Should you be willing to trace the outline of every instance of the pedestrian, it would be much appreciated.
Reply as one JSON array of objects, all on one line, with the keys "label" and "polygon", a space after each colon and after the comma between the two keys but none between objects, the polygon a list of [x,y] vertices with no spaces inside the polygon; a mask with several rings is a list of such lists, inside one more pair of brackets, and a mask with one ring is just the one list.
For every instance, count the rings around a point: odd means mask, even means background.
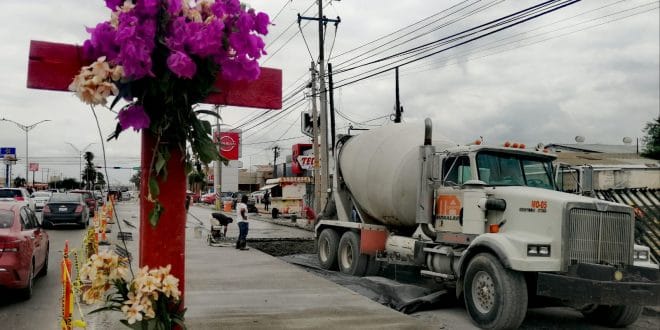
[{"label": "pedestrian", "polygon": [[236,249],[245,250],[250,249],[246,247],[246,241],[249,227],[247,213],[248,215],[248,209],[247,205],[248,199],[247,195],[243,195],[240,202],[236,206],[237,217],[238,219],[237,224],[239,228],[239,235],[236,244]]},{"label": "pedestrian", "polygon": [[268,191],[266,191],[263,197],[263,201],[265,208],[266,211],[268,211],[270,202],[270,192]]}]

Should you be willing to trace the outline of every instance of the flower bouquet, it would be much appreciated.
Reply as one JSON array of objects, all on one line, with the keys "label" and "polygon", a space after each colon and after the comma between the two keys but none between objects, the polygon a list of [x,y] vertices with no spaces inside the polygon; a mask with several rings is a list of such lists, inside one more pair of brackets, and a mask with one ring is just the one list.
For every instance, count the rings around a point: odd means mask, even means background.
[{"label": "flower bouquet", "polygon": [[[193,157],[205,164],[221,158],[211,136],[211,124],[197,117],[200,113],[216,115],[212,112],[192,109],[194,105],[202,102],[213,89],[213,85],[219,73],[225,81],[252,80],[258,78],[260,71],[257,61],[265,52],[261,37],[267,34],[270,21],[265,13],[259,13],[234,0],[105,0],[106,5],[112,12],[110,19],[86,30],[92,35],[83,44],[83,57],[94,63],[82,68],[69,87],[84,102],[93,107],[97,105],[106,106],[110,97],[115,96],[108,108],[112,109],[121,99],[126,103],[117,113],[118,123],[115,130],[107,140],[117,138],[122,131],[130,127],[137,131],[147,129],[157,140],[148,175],[149,179],[147,199],[155,204],[149,218],[152,225],[156,225],[164,208],[158,201],[158,178],[166,179],[165,165],[170,157],[170,148],[175,147],[182,151],[187,169],[191,170]],[[188,143],[193,151],[186,153]]]},{"label": "flower bouquet", "polygon": [[89,304],[105,302],[105,306],[95,310],[91,313],[107,310],[121,311],[125,317],[120,321],[132,329],[171,329],[175,323],[185,328],[184,321],[185,310],[180,311],[180,291],[178,287],[179,279],[170,274],[170,266],[151,269],[143,267],[134,278],[130,279],[129,270],[123,265],[119,256],[111,251],[103,251],[92,256],[81,269],[81,281],[92,281],[83,293],[82,300]]}]

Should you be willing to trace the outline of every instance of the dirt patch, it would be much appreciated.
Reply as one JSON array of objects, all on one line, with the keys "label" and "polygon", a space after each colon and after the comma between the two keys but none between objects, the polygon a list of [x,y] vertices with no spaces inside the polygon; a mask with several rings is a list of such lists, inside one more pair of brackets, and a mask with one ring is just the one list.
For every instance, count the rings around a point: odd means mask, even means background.
[{"label": "dirt patch", "polygon": [[316,253],[316,245],[314,240],[304,239],[286,239],[268,240],[264,239],[256,240],[250,240],[248,237],[248,245],[263,252],[276,257],[298,254],[312,254]]}]

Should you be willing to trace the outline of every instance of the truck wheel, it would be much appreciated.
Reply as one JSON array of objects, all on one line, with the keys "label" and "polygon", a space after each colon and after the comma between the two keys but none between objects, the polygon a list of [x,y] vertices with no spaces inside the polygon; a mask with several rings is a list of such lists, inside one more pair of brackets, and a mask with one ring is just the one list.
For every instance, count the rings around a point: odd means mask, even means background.
[{"label": "truck wheel", "polygon": [[635,322],[642,313],[643,307],[641,306],[628,306],[618,305],[612,306],[602,305],[598,305],[593,308],[581,311],[585,318],[591,322],[597,324],[609,327],[625,327]]},{"label": "truck wheel", "polygon": [[519,327],[526,315],[528,299],[525,279],[521,273],[506,269],[501,264],[492,254],[483,253],[475,256],[470,262],[467,268],[464,279],[464,297],[467,310],[473,322],[482,329],[515,329]]},{"label": "truck wheel", "polygon": [[350,231],[348,231],[343,234],[339,243],[338,256],[338,262],[340,271],[345,274],[356,276],[364,276],[369,262],[369,256],[360,253],[360,239],[357,233]]},{"label": "truck wheel", "polygon": [[317,254],[318,256],[319,262],[322,268],[328,270],[337,270],[337,254],[339,241],[339,237],[336,231],[330,228],[326,228],[320,233],[318,240],[318,250]]}]

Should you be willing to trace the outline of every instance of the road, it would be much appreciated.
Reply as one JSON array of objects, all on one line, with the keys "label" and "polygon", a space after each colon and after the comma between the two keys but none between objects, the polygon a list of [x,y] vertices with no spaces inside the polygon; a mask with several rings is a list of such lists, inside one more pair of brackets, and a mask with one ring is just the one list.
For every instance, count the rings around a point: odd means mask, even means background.
[{"label": "road", "polygon": [[[11,298],[11,292],[0,292],[0,328],[17,330],[28,329],[57,329],[59,324],[61,287],[60,283],[59,264],[64,241],[69,240],[71,248],[80,247],[84,230],[73,228],[59,228],[54,230],[48,230],[51,247],[49,258],[49,272],[47,276],[36,281],[33,298],[28,301],[18,301]],[[588,324],[579,313],[567,308],[544,308],[530,310],[522,327],[524,329],[606,329]],[[411,316],[429,323],[438,329],[474,329],[464,309],[456,305],[414,313]],[[310,232],[290,227],[282,226],[262,221],[251,221],[249,238],[257,239],[282,238],[299,238],[308,239],[313,236]],[[200,220],[207,229],[211,209],[207,207],[191,206],[188,219],[189,227],[195,227]],[[126,219],[133,223],[137,222],[138,206],[135,200],[118,204],[117,211],[120,219]],[[656,329],[660,321],[657,316],[644,315],[628,329]],[[229,226],[228,237],[235,237],[239,233],[236,224]],[[129,242],[129,249],[135,249],[136,241]],[[202,245],[204,237],[189,237],[189,239],[199,239]],[[253,215],[253,219],[259,218]]]},{"label": "road", "polygon": [[[59,228],[47,230],[50,240],[50,249],[48,266],[49,272],[45,277],[38,278],[34,285],[34,293],[32,298],[27,301],[16,300],[10,291],[4,291],[0,293],[0,328],[17,330],[50,329],[57,329],[59,325],[61,290],[59,264],[62,259],[62,251],[66,240],[68,240],[70,248],[77,248],[81,246],[84,230],[75,227]],[[37,213],[38,217],[41,218],[41,214]]]}]

